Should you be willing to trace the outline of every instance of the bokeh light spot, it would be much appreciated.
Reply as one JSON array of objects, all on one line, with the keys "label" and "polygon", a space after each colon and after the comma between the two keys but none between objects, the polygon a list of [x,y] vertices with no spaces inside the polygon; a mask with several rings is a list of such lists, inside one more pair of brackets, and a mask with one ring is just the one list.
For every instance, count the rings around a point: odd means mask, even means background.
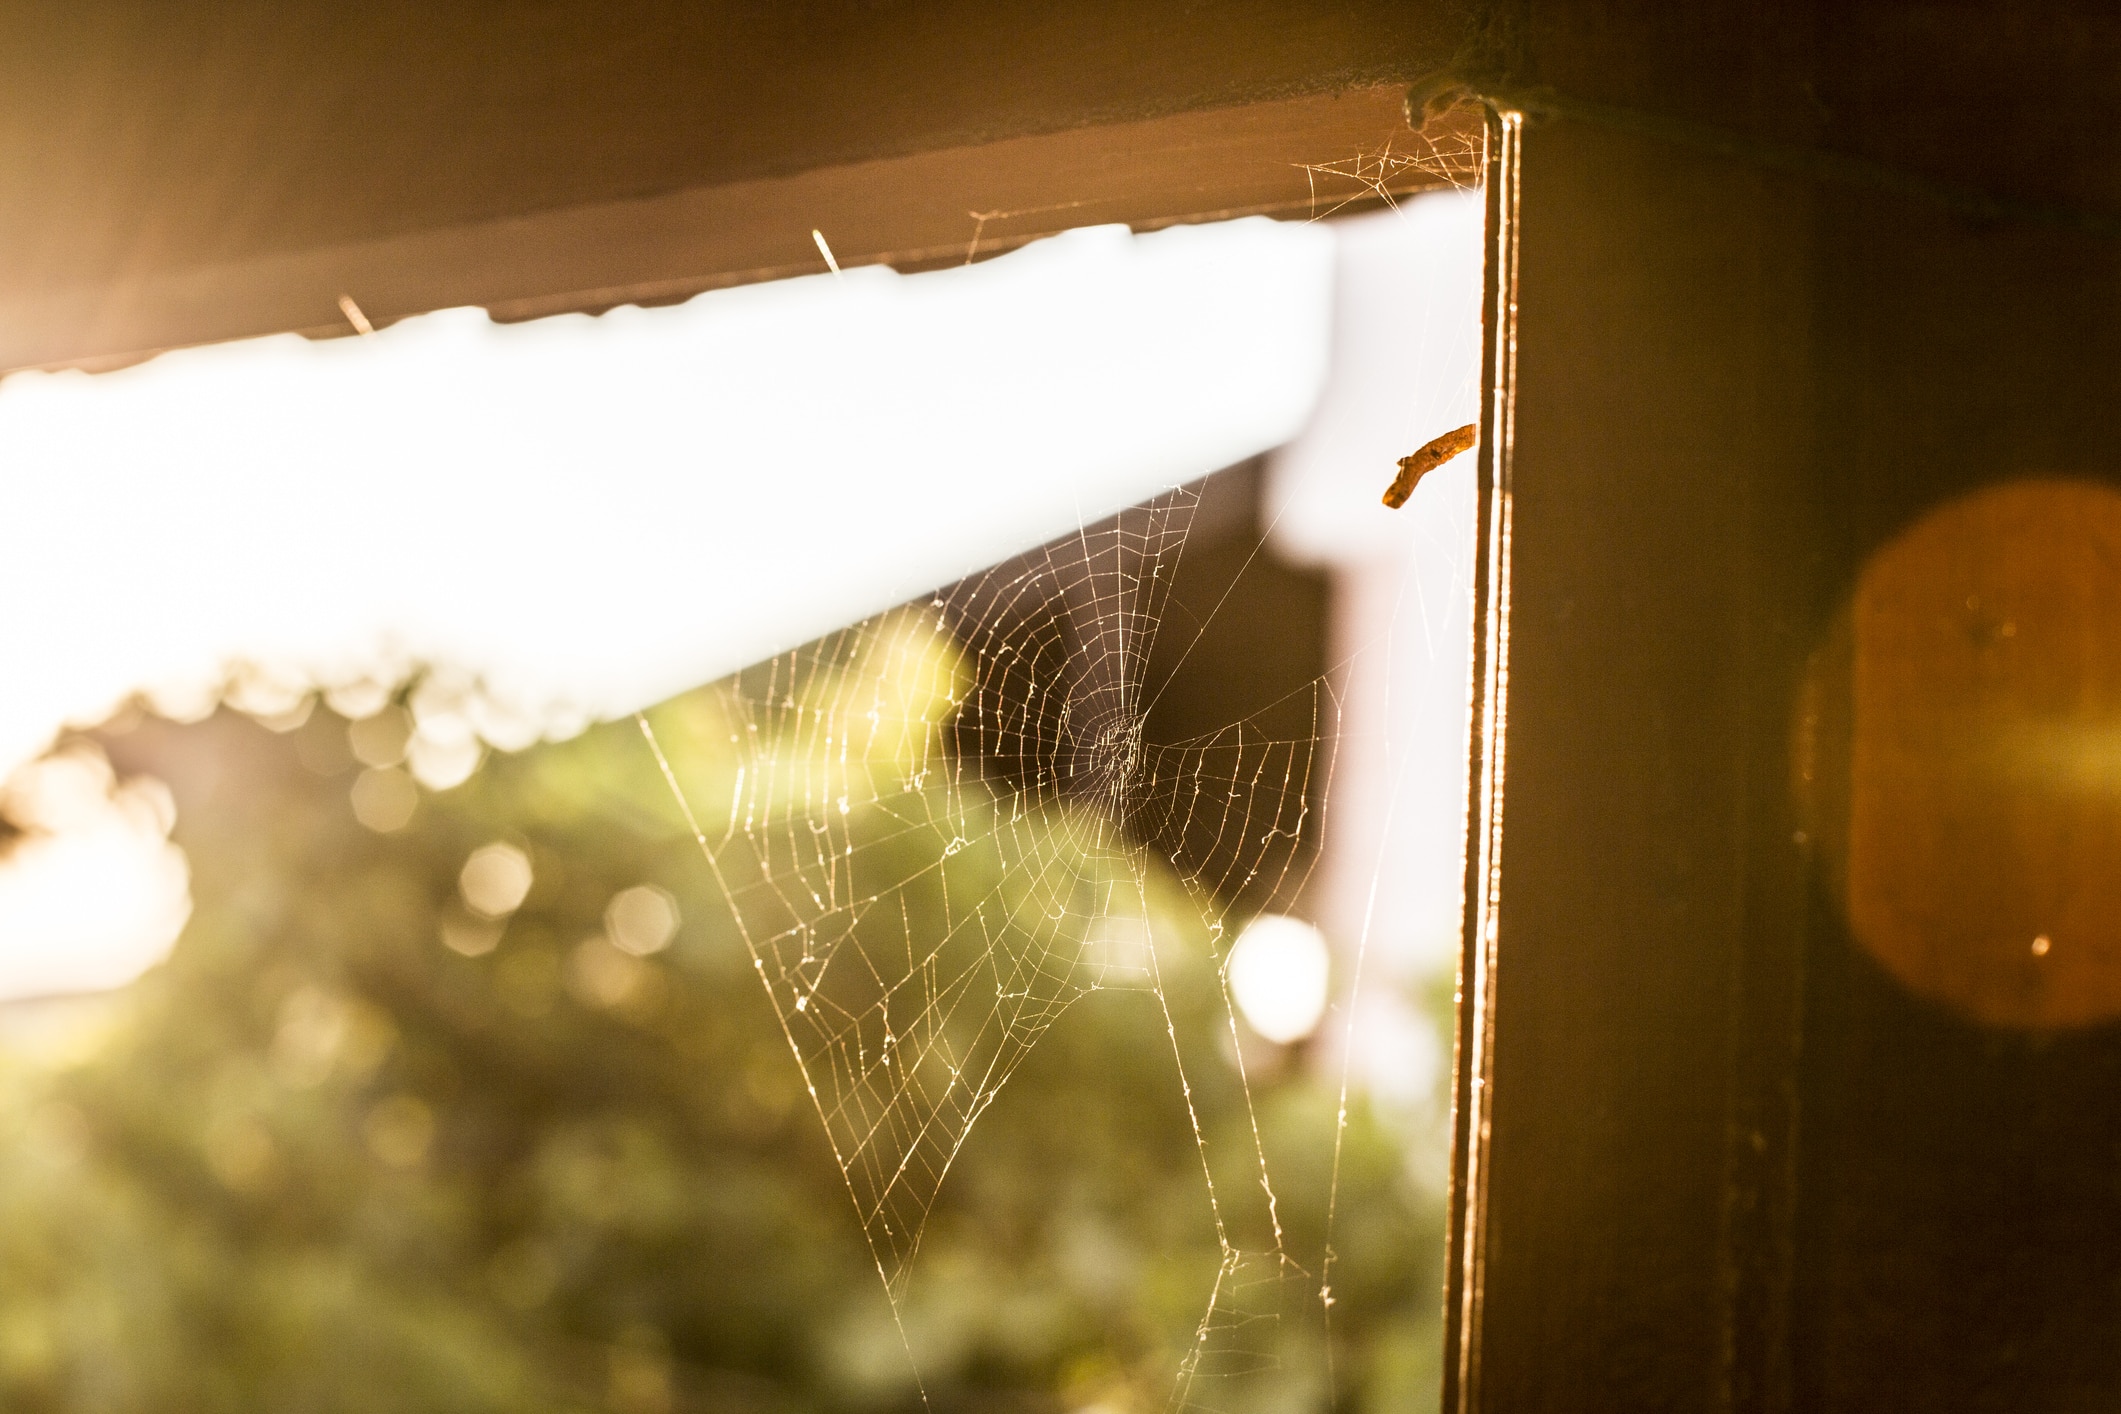
[{"label": "bokeh light spot", "polygon": [[534,878],[529,858],[520,848],[504,842],[496,842],[481,847],[472,853],[460,873],[459,886],[466,904],[475,912],[489,919],[503,917],[518,909],[527,895]]},{"label": "bokeh light spot", "polygon": [[0,817],[15,837],[0,849],[0,997],[32,997],[98,991],[126,984],[166,954],[190,914],[189,869],[183,853],[168,837],[176,819],[173,797],[163,782],[142,775],[119,782],[103,752],[88,743],[77,743],[19,770],[0,786]]},{"label": "bokeh light spot", "polygon": [[659,952],[669,945],[679,926],[680,918],[676,902],[667,892],[652,885],[640,885],[622,891],[613,897],[605,913],[612,942],[625,951],[639,957]]},{"label": "bokeh light spot", "polygon": [[1323,934],[1312,924],[1287,915],[1263,914],[1246,925],[1231,952],[1227,973],[1234,999],[1246,1022],[1261,1036],[1284,1046],[1305,1038],[1316,1028],[1326,1005],[1330,956]]},{"label": "bokeh light spot", "polygon": [[351,791],[351,804],[357,819],[365,826],[380,833],[390,833],[403,828],[410,821],[418,802],[418,788],[409,776],[393,768],[380,769],[370,768],[357,777]]},{"label": "bokeh light spot", "polygon": [[412,729],[410,716],[400,708],[385,707],[372,715],[352,723],[347,731],[354,756],[364,765],[378,769],[396,766],[404,762]]}]

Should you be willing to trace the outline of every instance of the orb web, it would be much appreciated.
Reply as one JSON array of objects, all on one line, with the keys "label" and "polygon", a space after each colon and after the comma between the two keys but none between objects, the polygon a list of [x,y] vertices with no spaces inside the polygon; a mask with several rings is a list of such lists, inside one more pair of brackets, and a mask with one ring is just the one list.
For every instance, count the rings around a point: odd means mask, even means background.
[{"label": "orb web", "polygon": [[1200,491],[1188,486],[917,601],[757,665],[718,686],[703,735],[717,750],[689,755],[640,722],[701,848],[810,1093],[895,1315],[915,1271],[925,1222],[967,1137],[1032,1049],[1075,1001],[1098,989],[1130,988],[1162,1008],[1221,1257],[1195,1338],[1176,1375],[1174,1408],[1213,1403],[1205,1391],[1274,1361],[1273,1328],[1295,1302],[1321,1306],[1320,1282],[1286,1250],[1256,1118],[1251,1127],[1256,1184],[1221,1194],[1163,983],[1175,948],[1206,946],[1219,970],[1230,907],[1287,898],[1311,856],[1300,845],[1323,786],[1333,740],[1331,695],[1323,679],[1302,690],[1310,731],[1276,737],[1254,716],[1184,741],[1154,741],[1146,728],[1160,688],[1149,668]]}]

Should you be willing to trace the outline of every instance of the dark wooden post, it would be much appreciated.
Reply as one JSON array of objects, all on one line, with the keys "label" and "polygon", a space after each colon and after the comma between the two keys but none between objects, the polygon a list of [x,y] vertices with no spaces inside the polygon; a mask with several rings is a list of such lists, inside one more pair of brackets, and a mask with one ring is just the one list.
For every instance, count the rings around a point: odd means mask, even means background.
[{"label": "dark wooden post", "polygon": [[[2121,1221],[2112,1174],[2121,1128],[2121,1032],[2086,998],[1967,999],[1982,947],[2049,955],[2044,931],[1999,944],[1948,920],[1997,914],[1999,898],[2081,899],[2112,862],[2088,860],[2111,805],[2069,796],[2083,824],[2031,837],[2016,815],[2074,785],[1997,775],[1989,791],[1944,718],[1951,759],[1850,768],[1848,711],[1959,711],[1931,666],[1862,649],[1863,615],[1965,614],[1968,662],[1969,724],[2045,684],[2079,724],[2097,721],[2115,626],[2080,615],[2046,625],[2067,661],[2028,665],[1990,651],[2019,626],[1956,588],[1934,608],[1859,603],[1909,529],[1970,492],[2042,476],[2094,487],[2121,479],[2121,236],[2111,143],[2096,156],[2062,136],[2112,80],[2063,96],[2048,124],[2006,95],[1972,139],[1940,95],[1981,63],[2084,69],[2090,33],[2058,11],[2042,33],[1970,13],[1924,20],[1885,6],[1808,19],[1791,50],[1707,21],[1692,50],[1669,25],[1618,23],[1635,50],[1592,32],[1588,5],[1523,34],[1492,102],[1524,116],[1520,148],[1490,139],[1490,186],[1516,215],[1515,277],[1490,304],[1484,628],[1473,773],[1448,1409],[2008,1409],[2108,1407],[2121,1395]],[[1874,892],[1932,908],[1911,964],[1850,923],[1848,871],[1888,867],[1847,855],[1848,781],[1823,807],[1799,778],[1805,733],[1834,735],[1877,834],[1914,833]],[[1961,529],[1912,585],[2113,577],[2092,530],[2066,516],[2039,534]],[[2079,909],[2081,947],[2121,947],[2121,922]],[[1807,95],[1842,127],[1791,124],[1777,104]],[[1828,669],[1856,652],[1861,691]],[[2053,566],[2021,547],[2051,533]],[[2004,162],[2007,135],[2032,161]],[[1563,40],[1611,60],[1588,66]]]}]

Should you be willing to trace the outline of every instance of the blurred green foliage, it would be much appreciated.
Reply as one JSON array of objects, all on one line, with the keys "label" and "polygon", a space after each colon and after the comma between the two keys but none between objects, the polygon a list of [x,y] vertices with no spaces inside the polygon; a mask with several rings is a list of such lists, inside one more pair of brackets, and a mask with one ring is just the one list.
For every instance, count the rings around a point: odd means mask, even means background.
[{"label": "blurred green foliage", "polygon": [[[24,1412],[467,1411],[909,1410],[920,1407],[908,1344],[934,1409],[1162,1409],[1203,1310],[1219,1258],[1201,1165],[1161,1011],[1144,991],[1093,992],[1062,1015],[975,1129],[940,1192],[902,1309],[903,1339],[815,1111],[731,920],[633,723],[491,759],[462,786],[422,794],[409,824],[380,834],[355,819],[346,722],[320,706],[301,727],[276,733],[228,710],[188,727],[150,720],[106,740],[121,769],[161,775],[176,790],[196,909],[171,959],[107,1005],[97,1043],[63,1065],[13,1061],[0,1079],[0,1407]],[[1434,1407],[1441,1224],[1438,1198],[1406,1170],[1407,1136],[1357,1104],[1341,1165],[1332,1341],[1340,1408]],[[1279,1284],[1314,1309],[1337,1097],[1300,1059],[1261,1052],[1252,1085],[1291,1252],[1311,1267]],[[1164,986],[1222,1189],[1257,1188],[1253,1142],[1204,929]],[[1293,1319],[1222,1408],[1326,1408],[1322,1333]],[[458,875],[472,851],[499,839],[529,856],[534,883],[497,937],[464,907]],[[643,882],[668,890],[684,920],[671,947],[644,958],[616,952],[602,934],[612,897]],[[711,689],[658,708],[659,731],[702,752]]]}]

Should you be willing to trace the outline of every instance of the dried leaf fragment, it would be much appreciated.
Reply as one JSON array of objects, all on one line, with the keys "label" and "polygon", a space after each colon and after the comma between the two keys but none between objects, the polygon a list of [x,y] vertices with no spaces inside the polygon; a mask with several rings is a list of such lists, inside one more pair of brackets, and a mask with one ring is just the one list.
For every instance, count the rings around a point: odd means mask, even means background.
[{"label": "dried leaf fragment", "polygon": [[1386,507],[1395,508],[1404,505],[1419,482],[1430,473],[1474,446],[1478,440],[1477,424],[1469,424],[1440,435],[1410,455],[1400,459],[1398,474],[1381,499]]}]

